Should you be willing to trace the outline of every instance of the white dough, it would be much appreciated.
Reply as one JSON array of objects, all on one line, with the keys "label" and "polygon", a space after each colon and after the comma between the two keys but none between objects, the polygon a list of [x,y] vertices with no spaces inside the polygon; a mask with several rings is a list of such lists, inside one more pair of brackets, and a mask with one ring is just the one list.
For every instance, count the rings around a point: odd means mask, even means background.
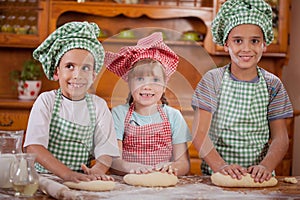
[{"label": "white dough", "polygon": [[231,178],[231,176],[229,175],[224,175],[218,172],[211,175],[211,179],[212,183],[218,186],[229,187],[268,187],[275,186],[278,182],[276,178],[274,177],[272,177],[269,181],[265,181],[261,183],[257,182],[254,182],[254,179],[248,173],[247,175],[242,177],[240,180]]},{"label": "white dough", "polygon": [[285,177],[284,180],[284,182],[295,184],[298,183],[297,179],[294,177]]},{"label": "white dough", "polygon": [[73,182],[64,182],[63,184],[69,187],[69,188],[76,189],[91,191],[105,191],[112,190],[115,186],[115,182],[111,181],[108,181],[97,180],[93,181],[81,181],[77,183]]},{"label": "white dough", "polygon": [[152,172],[154,173],[142,174],[128,174],[123,177],[123,179],[127,184],[136,186],[155,187],[164,187],[173,186],[177,184],[178,180],[177,176],[176,176],[173,174],[164,173],[160,172]]}]

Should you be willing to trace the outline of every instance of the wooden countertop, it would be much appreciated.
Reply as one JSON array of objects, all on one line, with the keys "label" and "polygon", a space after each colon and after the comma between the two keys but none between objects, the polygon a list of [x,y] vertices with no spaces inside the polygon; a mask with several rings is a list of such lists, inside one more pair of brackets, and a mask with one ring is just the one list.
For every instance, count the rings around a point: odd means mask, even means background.
[{"label": "wooden countertop", "polygon": [[34,102],[33,100],[24,100],[9,98],[0,98],[0,108],[3,109],[31,109],[32,106]]},{"label": "wooden countertop", "polygon": [[[106,192],[94,192],[80,191],[80,195],[82,199],[94,200],[99,199],[119,199],[126,200],[141,199],[145,200],[150,199],[206,199],[266,199],[275,199],[300,199],[300,176],[296,177],[299,183],[295,184],[282,182],[284,177],[277,177],[279,182],[277,186],[266,188],[224,188],[213,185],[210,180],[210,177],[206,176],[184,176],[179,178],[179,183],[174,187],[163,188],[159,187],[157,188],[137,187],[126,185],[120,176],[114,176],[117,183],[114,190]],[[0,189],[0,199],[20,199],[13,196],[11,190]],[[54,199],[39,192],[34,197],[26,199],[35,200],[47,200]]]}]

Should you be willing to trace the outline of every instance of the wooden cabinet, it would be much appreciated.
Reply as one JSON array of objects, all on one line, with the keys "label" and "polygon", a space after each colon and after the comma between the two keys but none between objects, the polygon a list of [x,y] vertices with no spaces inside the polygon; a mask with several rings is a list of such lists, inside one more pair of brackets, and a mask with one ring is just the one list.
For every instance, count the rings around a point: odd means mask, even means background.
[{"label": "wooden cabinet", "polygon": [[26,130],[27,126],[28,119],[31,108],[33,104],[33,101],[23,101],[7,99],[0,99],[0,130]]},{"label": "wooden cabinet", "polygon": [[[192,30],[197,31],[205,35],[204,45],[208,52],[217,55],[224,54],[223,48],[212,43],[210,29],[211,23],[221,4],[221,0],[199,0],[189,1],[179,0],[175,1],[147,0],[142,0],[137,4],[118,4],[109,0],[89,1],[81,3],[74,1],[44,0],[28,1],[4,0],[0,7],[1,28],[0,37],[0,46],[15,47],[35,47],[44,40],[47,35],[56,29],[56,27],[70,20],[80,20],[80,21],[98,18],[102,21],[99,23],[100,27],[108,31],[111,35],[116,34],[123,28],[135,28],[148,26],[154,26],[173,29],[182,32]],[[275,38],[273,43],[268,48],[268,52],[275,56],[285,56],[288,50],[289,32],[288,34],[289,23],[290,0],[265,0],[273,6],[274,16],[274,26]],[[7,31],[5,25],[10,23],[11,28],[12,26],[27,23],[22,21],[20,17],[24,17],[29,24],[32,23],[37,26],[37,32],[33,33],[16,33],[16,31]],[[33,20],[29,20],[31,15],[37,18]],[[29,4],[25,2],[38,2]],[[49,24],[47,23],[49,16]],[[13,17],[14,20],[9,20]]]},{"label": "wooden cabinet", "polygon": [[26,0],[22,1],[14,0],[2,0],[0,6],[0,46],[7,47],[23,47],[27,48],[32,47],[36,47],[44,40],[48,33],[47,25],[48,17],[48,3],[43,0],[40,1],[36,0]]},{"label": "wooden cabinet", "polygon": [[267,53],[277,53],[282,54],[286,56],[288,52],[289,40],[289,27],[290,11],[290,0],[265,0],[271,5],[273,12],[273,24],[274,38],[273,42],[269,47],[268,45]]},{"label": "wooden cabinet", "polygon": [[182,33],[185,31],[194,30],[203,34],[206,35],[204,42],[204,46],[210,45],[210,33],[209,29],[212,17],[212,7],[191,7],[167,6],[148,4],[122,4],[102,2],[91,2],[79,3],[67,1],[50,1],[50,18],[49,22],[50,32],[54,31],[59,26],[69,21],[79,20],[80,21],[94,21],[99,25],[101,29],[107,32],[110,37],[117,34],[122,30],[126,28],[139,28],[150,27],[165,28],[175,30]]}]

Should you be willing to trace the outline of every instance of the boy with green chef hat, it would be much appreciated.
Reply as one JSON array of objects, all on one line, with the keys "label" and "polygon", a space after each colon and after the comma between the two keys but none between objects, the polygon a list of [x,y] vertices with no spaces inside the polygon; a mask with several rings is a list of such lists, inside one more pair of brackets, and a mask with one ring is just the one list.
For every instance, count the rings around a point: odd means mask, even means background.
[{"label": "boy with green chef hat", "polygon": [[[112,157],[119,157],[119,152],[113,122],[112,116],[105,101],[101,98],[88,92],[103,64],[105,53],[103,47],[97,38],[100,32],[99,28],[96,23],[80,22],[69,22],[60,27],[50,35],[45,40],[33,53],[33,57],[41,62],[46,76],[51,80],[58,80],[59,84],[59,89],[45,92],[39,95],[32,108],[29,119],[24,146],[27,152],[33,153],[37,154],[36,165],[37,171],[43,173],[52,173],[66,181],[72,181],[76,182],[80,181],[101,180],[111,180],[113,179],[105,174],[111,166]],[[90,163],[93,158],[97,160],[94,166],[90,167]]]},{"label": "boy with green chef hat", "polygon": [[212,31],[214,43],[224,46],[224,51],[229,53],[231,59],[230,63],[223,67],[214,69],[206,73],[198,84],[193,96],[192,105],[195,110],[195,116],[193,128],[193,134],[195,138],[193,142],[203,161],[201,168],[204,175],[210,175],[216,172],[226,175],[230,175],[232,178],[241,179],[246,173],[250,173],[255,182],[262,182],[270,179],[276,167],[281,161],[287,152],[289,140],[285,123],[285,119],[293,116],[292,106],[287,93],[280,79],[257,65],[266,49],[273,39],[272,22],[272,8],[263,0],[227,0],[222,6],[212,24]]}]

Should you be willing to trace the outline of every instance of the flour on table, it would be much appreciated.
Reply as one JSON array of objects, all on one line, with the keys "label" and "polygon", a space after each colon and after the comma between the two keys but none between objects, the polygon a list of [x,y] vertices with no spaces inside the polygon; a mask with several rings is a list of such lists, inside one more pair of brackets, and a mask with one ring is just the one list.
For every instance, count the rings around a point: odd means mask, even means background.
[{"label": "flour on table", "polygon": [[77,183],[75,182],[64,182],[63,184],[69,187],[69,188],[82,190],[93,191],[106,191],[114,189],[115,185],[115,182],[111,181],[108,181],[97,180],[93,181],[81,181]]},{"label": "flour on table", "polygon": [[173,186],[177,184],[178,180],[177,176],[176,176],[173,174],[164,173],[160,172],[152,172],[154,173],[142,174],[129,174],[125,175],[123,179],[127,184],[136,186],[155,187],[164,187]]},{"label": "flour on table", "polygon": [[248,174],[244,176],[240,180],[231,178],[232,177],[228,175],[224,175],[218,172],[211,175],[211,179],[212,183],[218,186],[229,187],[268,187],[275,186],[278,182],[276,178],[274,177],[273,176],[270,180],[262,182],[263,183],[255,182],[254,183],[254,179]]}]

